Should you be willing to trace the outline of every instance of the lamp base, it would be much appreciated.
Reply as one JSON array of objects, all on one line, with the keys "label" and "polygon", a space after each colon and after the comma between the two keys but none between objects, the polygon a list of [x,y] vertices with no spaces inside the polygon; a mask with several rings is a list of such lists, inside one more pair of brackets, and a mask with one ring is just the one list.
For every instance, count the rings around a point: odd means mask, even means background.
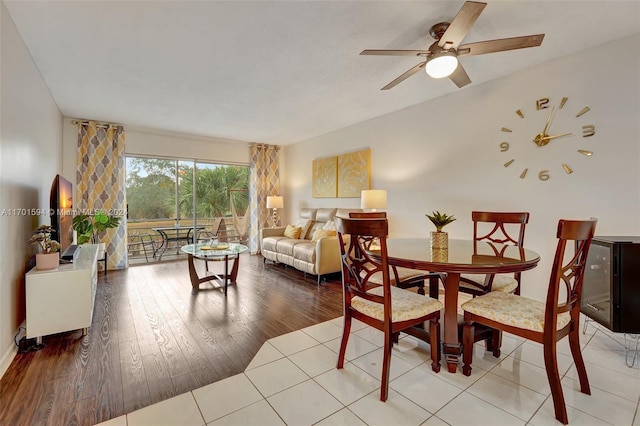
[{"label": "lamp base", "polygon": [[277,225],[277,209],[275,208],[273,208],[272,219],[272,227],[276,227]]}]

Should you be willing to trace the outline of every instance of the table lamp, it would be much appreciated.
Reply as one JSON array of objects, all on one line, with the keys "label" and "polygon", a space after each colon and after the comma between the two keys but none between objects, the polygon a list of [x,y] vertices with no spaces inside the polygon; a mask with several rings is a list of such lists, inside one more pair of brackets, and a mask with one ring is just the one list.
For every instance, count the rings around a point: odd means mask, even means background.
[{"label": "table lamp", "polygon": [[273,223],[272,226],[274,227],[276,226],[277,218],[277,209],[283,208],[284,206],[283,201],[283,197],[281,196],[267,196],[266,207],[269,209],[273,209],[272,218]]},{"label": "table lamp", "polygon": [[383,209],[387,207],[387,194],[386,190],[379,190],[373,189],[369,190],[361,190],[361,209],[369,209],[373,212],[377,211],[377,209]]}]

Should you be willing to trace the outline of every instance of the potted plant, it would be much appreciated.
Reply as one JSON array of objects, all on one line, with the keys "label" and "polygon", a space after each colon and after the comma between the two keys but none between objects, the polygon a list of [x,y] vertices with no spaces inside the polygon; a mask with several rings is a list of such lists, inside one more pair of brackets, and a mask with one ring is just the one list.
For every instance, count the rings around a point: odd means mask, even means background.
[{"label": "potted plant", "polygon": [[48,270],[57,268],[59,264],[59,254],[57,253],[60,248],[59,242],[51,238],[51,234],[56,231],[51,226],[47,225],[40,225],[34,232],[31,238],[28,240],[29,244],[38,245],[41,252],[36,254],[36,268],[39,270]]},{"label": "potted plant", "polygon": [[448,249],[448,233],[441,230],[445,227],[445,226],[456,220],[455,216],[450,216],[445,213],[441,213],[438,211],[434,211],[431,215],[427,214],[426,215],[436,228],[436,231],[431,231],[430,246],[431,248],[440,249]]},{"label": "potted plant", "polygon": [[96,210],[93,216],[85,214],[79,214],[73,217],[73,228],[77,233],[77,240],[78,244],[92,243],[99,245],[98,252],[98,258],[100,259],[104,258],[105,244],[99,242],[99,236],[108,229],[118,227],[121,218],[117,216],[111,216],[101,210]]}]

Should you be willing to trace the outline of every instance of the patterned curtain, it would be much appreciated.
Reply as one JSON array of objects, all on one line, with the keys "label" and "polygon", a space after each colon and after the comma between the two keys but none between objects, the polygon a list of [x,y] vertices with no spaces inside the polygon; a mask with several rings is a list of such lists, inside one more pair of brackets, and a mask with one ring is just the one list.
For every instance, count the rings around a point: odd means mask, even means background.
[{"label": "patterned curtain", "polygon": [[125,188],[125,132],[123,127],[119,125],[105,124],[89,121],[79,121],[76,185],[76,198],[75,207],[80,211],[91,212],[97,209],[104,210],[111,215],[119,215],[121,219],[118,227],[107,231],[100,242],[105,242],[108,255],[107,269],[122,269],[127,267],[127,230]]},{"label": "patterned curtain", "polygon": [[250,213],[251,227],[249,242],[249,247],[252,254],[259,253],[259,233],[261,228],[270,226],[269,219],[269,213],[266,208],[266,197],[272,195],[279,195],[280,182],[279,173],[279,147],[274,145],[256,144],[252,144],[250,151],[250,204],[249,209]]}]

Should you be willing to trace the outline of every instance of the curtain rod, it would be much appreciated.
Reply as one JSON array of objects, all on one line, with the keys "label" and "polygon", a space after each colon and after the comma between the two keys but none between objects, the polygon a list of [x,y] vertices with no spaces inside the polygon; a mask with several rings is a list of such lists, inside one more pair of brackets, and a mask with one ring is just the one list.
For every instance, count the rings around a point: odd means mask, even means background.
[{"label": "curtain rod", "polygon": [[99,122],[94,120],[87,120],[84,119],[80,120],[76,119],[72,119],[70,123],[77,125],[88,125],[90,121],[95,121],[97,125],[97,127],[104,128],[108,128],[109,126],[113,126],[117,127],[119,126],[123,126],[122,124],[114,123],[103,122]]}]

